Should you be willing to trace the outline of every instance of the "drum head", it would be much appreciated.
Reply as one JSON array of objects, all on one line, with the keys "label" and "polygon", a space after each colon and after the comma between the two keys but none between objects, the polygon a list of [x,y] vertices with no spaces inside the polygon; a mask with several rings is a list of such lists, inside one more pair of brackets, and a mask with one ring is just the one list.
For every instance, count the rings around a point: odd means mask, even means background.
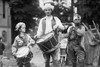
[{"label": "drum head", "polygon": [[39,39],[35,42],[38,43],[40,43],[44,41],[44,39]]},{"label": "drum head", "polygon": [[51,37],[55,34],[54,33],[50,33],[42,36],[40,36],[42,37],[35,42],[38,43],[39,43],[47,41],[51,38],[53,38]]},{"label": "drum head", "polygon": [[27,55],[28,55],[28,54],[30,50],[26,45],[25,47],[23,47],[19,48],[16,54],[16,57],[21,58],[19,57],[23,57]]}]

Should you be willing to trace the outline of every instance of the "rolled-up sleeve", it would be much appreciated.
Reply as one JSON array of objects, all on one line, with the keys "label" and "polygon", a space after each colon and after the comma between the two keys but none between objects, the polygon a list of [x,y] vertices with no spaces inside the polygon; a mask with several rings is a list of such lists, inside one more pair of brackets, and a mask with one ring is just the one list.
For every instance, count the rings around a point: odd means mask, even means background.
[{"label": "rolled-up sleeve", "polygon": [[56,26],[57,25],[59,29],[64,30],[64,27],[61,22],[59,18],[55,17],[56,22]]},{"label": "rolled-up sleeve", "polygon": [[42,18],[39,23],[38,29],[37,32],[37,36],[41,36],[42,34]]}]

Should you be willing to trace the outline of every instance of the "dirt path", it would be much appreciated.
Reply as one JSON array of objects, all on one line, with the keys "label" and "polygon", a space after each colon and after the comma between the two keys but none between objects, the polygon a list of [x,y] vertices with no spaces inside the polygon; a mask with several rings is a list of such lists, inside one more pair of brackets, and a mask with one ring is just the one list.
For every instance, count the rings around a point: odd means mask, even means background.
[{"label": "dirt path", "polygon": [[33,55],[33,59],[32,57],[31,64],[32,62],[35,66],[40,67],[44,67],[44,61],[45,63],[42,52],[41,51],[37,45],[35,45],[32,49]]}]

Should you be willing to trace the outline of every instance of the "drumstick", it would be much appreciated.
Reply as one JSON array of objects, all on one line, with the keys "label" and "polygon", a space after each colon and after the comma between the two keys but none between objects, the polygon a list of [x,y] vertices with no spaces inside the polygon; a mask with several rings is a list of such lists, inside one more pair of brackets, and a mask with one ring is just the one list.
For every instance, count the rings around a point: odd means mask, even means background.
[{"label": "drumstick", "polygon": [[94,27],[97,28],[95,22],[92,20]]},{"label": "drumstick", "polygon": [[99,36],[100,36],[100,34],[98,30],[94,21],[92,21],[94,25]]},{"label": "drumstick", "polygon": [[99,24],[97,24],[97,28],[99,33],[100,33],[99,30]]},{"label": "drumstick", "polygon": [[92,25],[89,25],[90,31],[92,29],[91,26]]},{"label": "drumstick", "polygon": [[99,25],[97,23],[97,28],[99,31]]}]

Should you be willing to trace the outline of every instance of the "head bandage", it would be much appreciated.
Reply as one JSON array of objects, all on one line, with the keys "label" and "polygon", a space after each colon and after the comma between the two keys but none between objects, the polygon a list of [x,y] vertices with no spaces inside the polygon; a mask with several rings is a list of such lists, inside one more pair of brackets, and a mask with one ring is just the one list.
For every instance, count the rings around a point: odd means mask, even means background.
[{"label": "head bandage", "polygon": [[16,27],[16,30],[17,32],[22,25],[26,25],[24,24],[26,23],[20,22],[16,25],[15,29]]},{"label": "head bandage", "polygon": [[54,10],[54,6],[48,3],[44,5],[42,9],[44,10],[49,8],[53,10]]},{"label": "head bandage", "polygon": [[73,20],[80,19],[81,19],[81,16],[77,14],[75,14]]}]

